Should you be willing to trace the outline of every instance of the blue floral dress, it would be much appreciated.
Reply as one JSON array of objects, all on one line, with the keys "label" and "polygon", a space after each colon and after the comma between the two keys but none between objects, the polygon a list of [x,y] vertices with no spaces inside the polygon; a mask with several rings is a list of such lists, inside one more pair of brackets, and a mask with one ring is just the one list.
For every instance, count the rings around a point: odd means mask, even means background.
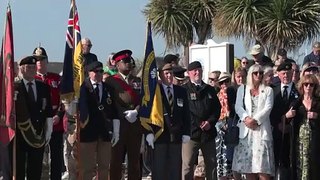
[{"label": "blue floral dress", "polygon": [[[274,160],[273,143],[272,141],[262,140],[260,137],[260,129],[258,126],[256,130],[249,129],[248,135],[244,138],[239,140],[239,144],[235,147],[232,166],[232,170],[243,174],[248,173],[263,173],[268,174],[274,176],[275,171]],[[257,113],[258,96],[251,96],[252,106],[252,112],[253,110],[252,116]]]}]

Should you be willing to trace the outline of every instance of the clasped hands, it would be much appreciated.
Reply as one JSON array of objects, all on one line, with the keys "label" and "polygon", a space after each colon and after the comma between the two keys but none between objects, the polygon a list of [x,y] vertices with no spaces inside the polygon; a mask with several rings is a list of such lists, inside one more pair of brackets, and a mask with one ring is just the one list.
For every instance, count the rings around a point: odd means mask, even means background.
[{"label": "clasped hands", "polygon": [[244,122],[247,127],[253,130],[254,130],[259,126],[256,120],[248,116],[247,116],[243,122]]}]

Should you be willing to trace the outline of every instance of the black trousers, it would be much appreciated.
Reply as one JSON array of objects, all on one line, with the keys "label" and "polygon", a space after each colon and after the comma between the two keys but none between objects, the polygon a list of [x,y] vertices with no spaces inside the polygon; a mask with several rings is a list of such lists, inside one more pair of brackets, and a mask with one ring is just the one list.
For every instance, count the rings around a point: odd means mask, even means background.
[{"label": "black trousers", "polygon": [[25,141],[20,133],[17,133],[16,136],[16,180],[25,180],[25,175],[27,176],[27,180],[41,180],[42,168],[43,155],[44,151],[44,146],[40,148],[36,148],[32,147],[28,144]]},{"label": "black trousers", "polygon": [[2,176],[3,180],[11,180],[12,178],[12,158],[13,160],[12,151],[13,153],[12,149],[14,140],[14,138],[9,144],[5,146],[1,144],[0,145],[0,163],[2,174]]},{"label": "black trousers", "polygon": [[63,132],[53,132],[51,136],[51,139],[49,145],[50,145],[50,149],[51,167],[51,171],[50,176],[51,180],[61,180],[62,171],[63,163],[64,163],[63,158]]}]

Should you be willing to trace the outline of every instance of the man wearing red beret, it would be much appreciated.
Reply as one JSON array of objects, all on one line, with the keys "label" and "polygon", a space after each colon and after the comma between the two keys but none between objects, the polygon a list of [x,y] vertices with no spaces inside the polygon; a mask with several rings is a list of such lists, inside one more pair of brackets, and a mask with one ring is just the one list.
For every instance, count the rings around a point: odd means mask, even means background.
[{"label": "man wearing red beret", "polygon": [[120,180],[122,176],[122,163],[124,159],[126,152],[128,156],[128,180],[137,180],[141,179],[140,160],[140,150],[142,135],[142,130],[140,122],[138,119],[138,113],[140,101],[139,94],[139,89],[141,89],[134,84],[137,79],[138,78],[130,74],[133,68],[132,51],[128,50],[124,50],[114,54],[113,59],[115,60],[118,73],[113,76],[107,78],[106,83],[113,87],[115,91],[115,100],[121,123],[120,124],[120,136],[119,141],[112,149],[111,161],[110,166],[110,180]]}]

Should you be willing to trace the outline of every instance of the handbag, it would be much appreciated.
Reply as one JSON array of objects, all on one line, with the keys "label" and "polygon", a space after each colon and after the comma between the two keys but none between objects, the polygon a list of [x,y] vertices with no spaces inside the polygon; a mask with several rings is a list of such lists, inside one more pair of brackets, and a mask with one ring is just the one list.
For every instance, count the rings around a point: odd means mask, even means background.
[{"label": "handbag", "polygon": [[[282,164],[280,159],[278,167],[276,169],[275,180],[290,180],[291,178],[291,173],[289,168],[285,167]],[[280,152],[280,157],[282,157],[283,153],[283,147],[284,137],[285,121],[283,121],[282,130],[282,136]]]},{"label": "handbag", "polygon": [[[228,127],[225,134],[224,139],[226,145],[230,147],[233,147],[238,145],[239,143],[239,126],[238,128],[237,124],[239,120],[239,116],[235,113],[234,118],[232,120],[231,126],[228,122]],[[244,85],[243,101],[243,108],[246,109],[245,106],[244,101],[245,95],[246,85]]]}]

